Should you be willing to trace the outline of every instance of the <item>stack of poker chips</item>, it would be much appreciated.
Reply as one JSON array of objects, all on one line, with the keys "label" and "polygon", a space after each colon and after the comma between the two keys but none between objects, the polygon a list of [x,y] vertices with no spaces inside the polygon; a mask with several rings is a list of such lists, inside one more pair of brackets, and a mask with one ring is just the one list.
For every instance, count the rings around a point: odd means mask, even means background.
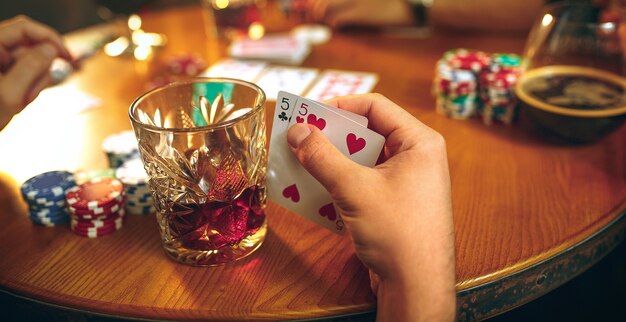
[{"label": "stack of poker chips", "polygon": [[66,203],[65,196],[66,192],[76,186],[73,175],[69,172],[63,171],[50,171],[35,176],[26,181],[21,187],[22,196],[29,206],[29,212],[30,218],[34,223],[50,227],[63,224],[67,224],[70,220],[69,216],[66,210]]},{"label": "stack of poker chips", "polygon": [[125,162],[132,159],[138,158],[139,156],[137,141],[133,131],[124,131],[119,133],[108,136],[102,143],[102,148],[106,154],[108,159],[110,168],[116,168],[120,166]]},{"label": "stack of poker chips", "polygon": [[485,124],[491,124],[495,119],[509,125],[515,118],[517,103],[514,94],[514,87],[520,75],[520,60],[519,56],[512,54],[494,54],[492,57],[492,63],[488,69],[479,74],[480,92],[480,96],[483,104],[480,111]]},{"label": "stack of poker chips", "polygon": [[438,66],[433,89],[437,95],[437,102],[436,106],[437,110],[440,114],[448,116],[455,119],[466,119],[475,114],[478,108],[477,93],[477,82],[473,73],[469,71],[460,69],[455,69],[440,61]]},{"label": "stack of poker chips", "polygon": [[445,53],[442,58],[437,64],[433,86],[433,91],[436,97],[436,104],[438,113],[457,119],[465,119],[480,113],[485,124],[491,124],[495,119],[509,125],[513,120],[516,112],[516,103],[513,93],[514,87],[520,72],[520,61],[519,56],[512,54],[497,54],[489,55],[483,52],[464,49],[455,49]]},{"label": "stack of poker chips", "polygon": [[116,170],[116,176],[124,185],[126,196],[126,200],[125,207],[128,213],[144,215],[150,214],[155,212],[154,201],[148,185],[149,178],[145,170],[141,159],[137,158],[126,162]]},{"label": "stack of poker chips", "polygon": [[80,236],[94,238],[110,234],[122,228],[125,216],[124,203],[124,193],[123,184],[117,179],[105,177],[101,177],[89,180],[69,190],[66,194],[66,200],[71,219],[71,228],[74,233]]}]

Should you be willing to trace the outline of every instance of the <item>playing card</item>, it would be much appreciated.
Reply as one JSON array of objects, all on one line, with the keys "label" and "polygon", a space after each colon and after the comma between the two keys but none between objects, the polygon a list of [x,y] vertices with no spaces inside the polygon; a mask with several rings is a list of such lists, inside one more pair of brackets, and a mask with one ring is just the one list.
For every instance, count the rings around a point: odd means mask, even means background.
[{"label": "playing card", "polygon": [[355,72],[336,70],[326,70],[320,75],[315,83],[305,96],[307,98],[317,101],[321,101],[338,96],[341,96],[353,94],[362,94],[370,92],[378,81],[378,75],[373,73]]},{"label": "playing card", "polygon": [[[376,161],[384,143],[383,137],[347,117],[355,115],[344,110],[346,116],[337,113],[338,109],[320,104],[288,93],[279,92],[270,145],[268,168],[268,190],[270,199],[284,207],[338,234],[343,234],[344,226],[337,210],[333,204],[329,194],[320,183],[311,176],[301,165],[289,149],[286,140],[287,127],[301,121],[318,126],[334,145],[343,153],[358,163],[368,166],[373,166]],[[292,115],[288,126],[284,124]]]},{"label": "playing card", "polygon": [[307,57],[310,52],[310,45],[306,40],[300,39],[288,34],[277,34],[266,36],[258,40],[246,39],[241,39],[233,41],[228,50],[230,56],[234,58],[247,59],[255,59],[279,63],[292,64],[300,64]]},{"label": "playing card", "polygon": [[241,79],[246,81],[253,82],[266,67],[267,63],[254,61],[244,61],[232,59],[225,59],[216,63],[198,76],[204,77],[223,77]]},{"label": "playing card", "polygon": [[[290,116],[294,109],[296,102],[301,97],[281,91],[278,96],[270,141],[267,177],[268,196],[272,200],[293,212],[300,213],[306,209],[311,209],[321,202],[331,205],[324,209],[325,217],[318,218],[311,216],[315,222],[339,234],[343,234],[343,224],[330,200],[328,194],[321,185],[309,173],[304,170],[294,155],[289,149],[286,137]],[[321,192],[317,194],[303,194],[311,191]]]},{"label": "playing card", "polygon": [[279,91],[283,90],[300,96],[310,85],[317,76],[319,70],[311,68],[302,68],[275,66],[272,66],[265,69],[264,71],[255,82],[260,87],[263,89],[268,100],[276,100]]},{"label": "playing card", "polygon": [[314,125],[320,129],[328,138],[331,143],[341,152],[353,161],[359,164],[369,167],[373,167],[377,161],[385,141],[383,136],[351,120],[346,120],[346,118],[316,104],[309,104],[309,100],[305,99],[301,99],[297,101],[290,120],[289,126],[298,123],[305,123]]}]

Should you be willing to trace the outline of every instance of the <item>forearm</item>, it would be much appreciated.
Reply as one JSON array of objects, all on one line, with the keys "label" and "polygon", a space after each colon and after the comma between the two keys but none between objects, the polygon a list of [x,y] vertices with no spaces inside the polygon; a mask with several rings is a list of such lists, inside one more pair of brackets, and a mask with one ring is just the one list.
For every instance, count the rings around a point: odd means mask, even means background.
[{"label": "forearm", "polygon": [[439,276],[421,276],[421,281],[410,282],[408,281],[388,281],[382,280],[378,286],[377,299],[377,321],[381,322],[390,321],[454,321],[456,310],[456,299],[453,284],[451,288],[447,283],[437,282],[442,278]]},{"label": "forearm", "polygon": [[434,0],[432,7],[429,10],[429,18],[433,25],[437,26],[461,29],[507,31],[528,31],[534,20],[541,11],[541,9],[545,4],[545,0],[508,1],[494,0]]}]

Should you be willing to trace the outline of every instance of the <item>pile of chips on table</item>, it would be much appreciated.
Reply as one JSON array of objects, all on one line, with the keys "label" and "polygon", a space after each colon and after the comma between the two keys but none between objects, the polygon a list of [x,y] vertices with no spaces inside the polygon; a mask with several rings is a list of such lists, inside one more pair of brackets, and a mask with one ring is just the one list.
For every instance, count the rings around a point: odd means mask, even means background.
[{"label": "pile of chips on table", "polygon": [[103,236],[114,232],[122,228],[125,216],[124,203],[124,199],[125,195],[122,183],[117,179],[105,177],[91,179],[69,190],[66,194],[66,200],[69,211],[71,215],[71,228],[74,233],[81,236],[93,238]]},{"label": "pile of chips on table", "polygon": [[35,176],[26,181],[21,187],[21,191],[23,198],[28,205],[28,209],[30,218],[34,223],[50,227],[69,223],[70,219],[66,206],[66,200],[65,196],[68,191],[76,186],[73,174],[66,171],[50,171]]},{"label": "pile of chips on table", "polygon": [[479,114],[485,124],[491,124],[494,120],[509,124],[515,119],[517,111],[517,103],[514,96],[514,88],[520,73],[520,56],[513,54],[489,54],[479,51],[473,51],[465,49],[455,49],[445,53],[436,66],[433,90],[436,100],[437,112],[456,119],[466,119]]},{"label": "pile of chips on table", "polygon": [[107,235],[122,228],[126,213],[148,215],[155,211],[154,204],[148,185],[148,176],[139,157],[136,140],[131,130],[109,136],[103,144],[111,169],[98,170],[79,172],[75,175],[66,171],[50,171],[35,176],[27,180],[21,187],[22,196],[28,205],[30,218],[34,223],[50,227],[69,224],[74,233],[81,236],[93,238]]}]

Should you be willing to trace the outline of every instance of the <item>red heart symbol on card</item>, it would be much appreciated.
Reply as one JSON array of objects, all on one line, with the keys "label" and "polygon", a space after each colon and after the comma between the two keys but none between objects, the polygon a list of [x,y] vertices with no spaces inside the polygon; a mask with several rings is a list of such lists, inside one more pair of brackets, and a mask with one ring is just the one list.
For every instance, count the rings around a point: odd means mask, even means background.
[{"label": "red heart symbol on card", "polygon": [[355,134],[353,133],[349,133],[346,138],[347,147],[350,154],[351,155],[361,150],[366,146],[366,142],[365,139],[361,138],[357,138]]},{"label": "red heart symbol on card", "polygon": [[317,127],[321,130],[322,130],[325,128],[326,124],[325,120],[322,118],[318,118],[313,114],[309,114],[307,118],[307,123],[311,124]]},{"label": "red heart symbol on card", "polygon": [[302,123],[304,122],[304,118],[302,118],[298,116],[296,116],[296,122],[298,123]]},{"label": "red heart symbol on card", "polygon": [[282,192],[283,196],[288,199],[290,199],[295,202],[299,202],[300,198],[299,192],[297,188],[296,183],[285,188]]},{"label": "red heart symbol on card", "polygon": [[333,221],[335,221],[337,217],[337,215],[335,209],[332,203],[328,203],[320,208],[319,211],[318,211],[321,216],[326,217],[330,220]]}]

